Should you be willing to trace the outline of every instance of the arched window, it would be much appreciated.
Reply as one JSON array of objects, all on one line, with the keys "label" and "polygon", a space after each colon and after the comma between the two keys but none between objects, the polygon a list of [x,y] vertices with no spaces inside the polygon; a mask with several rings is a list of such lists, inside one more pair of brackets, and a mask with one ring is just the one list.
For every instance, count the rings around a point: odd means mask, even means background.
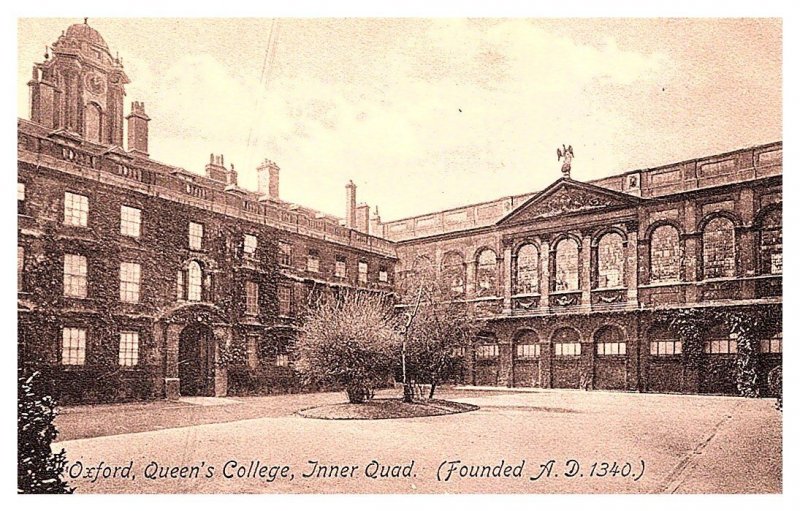
[{"label": "arched window", "polygon": [[656,357],[679,355],[682,353],[682,342],[676,334],[665,325],[657,325],[652,327],[648,335],[650,343],[650,355]]},{"label": "arched window", "polygon": [[709,221],[703,230],[702,236],[703,250],[703,275],[705,279],[714,278],[734,277],[736,273],[736,265],[734,223],[725,217],[716,217]]},{"label": "arched window", "polygon": [[450,252],[444,256],[442,264],[442,276],[445,284],[452,297],[460,297],[464,295],[465,291],[465,266],[463,257],[459,254],[455,252]]},{"label": "arched window", "polygon": [[564,356],[579,356],[581,353],[581,348],[580,337],[577,331],[573,328],[563,327],[554,332],[552,339],[553,348],[555,356],[559,357]]},{"label": "arched window", "polygon": [[760,269],[760,274],[782,274],[782,210],[778,208],[770,211],[764,215],[759,233]]},{"label": "arched window", "polygon": [[598,356],[615,355],[626,355],[626,344],[623,332],[617,326],[605,326],[596,332],[595,337],[596,352]]},{"label": "arched window", "polygon": [[497,258],[496,253],[492,250],[487,248],[481,251],[478,256],[477,261],[476,279],[477,283],[477,292],[478,296],[489,296],[494,295],[496,291],[497,275]]},{"label": "arched window", "polygon": [[678,230],[674,226],[668,225],[662,225],[653,230],[650,242],[650,283],[680,281],[680,246]]},{"label": "arched window", "polygon": [[101,142],[101,110],[99,106],[93,103],[89,103],[85,109],[85,139],[92,142]]},{"label": "arched window", "polygon": [[516,265],[515,294],[528,294],[539,293],[539,249],[534,245],[529,243],[522,246],[517,253]]},{"label": "arched window", "polygon": [[517,337],[515,343],[515,356],[519,359],[536,358],[540,357],[540,346],[538,336],[535,331],[527,330],[520,333]]},{"label": "arched window", "polygon": [[187,299],[190,301],[202,301],[202,286],[203,278],[201,266],[197,261],[191,261],[188,266],[188,276]]},{"label": "arched window", "polygon": [[598,280],[596,285],[600,288],[611,288],[623,286],[624,266],[624,245],[622,235],[612,232],[604,235],[600,238],[597,248],[597,273]]},{"label": "arched window", "polygon": [[578,244],[574,239],[566,238],[557,243],[555,254],[555,266],[554,287],[554,291],[564,291],[577,290],[579,287],[579,275],[578,271],[579,265],[579,253]]},{"label": "arched window", "polygon": [[413,266],[412,266],[414,275],[418,279],[428,280],[433,278],[434,274],[434,269],[433,264],[429,258],[425,256],[418,256],[414,261]]},{"label": "arched window", "polygon": [[482,332],[478,334],[475,346],[475,355],[478,360],[496,359],[499,355],[499,347],[497,343],[496,336],[490,332]]}]

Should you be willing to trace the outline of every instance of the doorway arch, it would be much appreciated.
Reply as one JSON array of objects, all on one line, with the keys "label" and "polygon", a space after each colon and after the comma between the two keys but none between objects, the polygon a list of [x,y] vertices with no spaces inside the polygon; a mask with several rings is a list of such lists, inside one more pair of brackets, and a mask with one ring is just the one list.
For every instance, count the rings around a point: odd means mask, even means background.
[{"label": "doorway arch", "polygon": [[201,323],[192,323],[184,327],[179,336],[178,349],[178,376],[180,383],[180,396],[213,396],[215,392],[215,350],[216,346],[214,334],[210,327]]}]

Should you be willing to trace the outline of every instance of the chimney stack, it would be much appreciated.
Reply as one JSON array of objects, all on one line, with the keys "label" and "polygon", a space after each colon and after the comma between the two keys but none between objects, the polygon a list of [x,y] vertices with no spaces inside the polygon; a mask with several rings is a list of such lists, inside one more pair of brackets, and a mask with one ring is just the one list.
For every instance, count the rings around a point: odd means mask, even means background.
[{"label": "chimney stack", "polygon": [[356,186],[351,179],[346,186],[346,227],[353,229],[356,229]]},{"label": "chimney stack", "polygon": [[366,203],[362,203],[357,204],[356,210],[356,214],[355,229],[359,231],[364,233],[369,234],[370,206]]},{"label": "chimney stack", "polygon": [[370,224],[370,229],[369,233],[375,236],[383,237],[381,217],[380,216],[378,206],[376,205],[369,222]]},{"label": "chimney stack", "polygon": [[257,166],[258,184],[258,192],[262,197],[267,196],[270,200],[279,201],[279,174],[280,168],[276,163],[268,159],[266,159]]},{"label": "chimney stack", "polygon": [[149,155],[148,150],[148,123],[150,119],[146,114],[144,102],[138,102],[134,101],[131,105],[131,113],[126,117],[128,124],[128,138],[127,143],[129,152],[137,153],[138,155],[146,157]]},{"label": "chimney stack", "polygon": [[218,181],[225,183],[227,185],[237,185],[236,171],[232,167],[230,171],[224,166],[224,155],[216,155],[212,153],[208,164],[206,164],[205,169],[206,177]]}]

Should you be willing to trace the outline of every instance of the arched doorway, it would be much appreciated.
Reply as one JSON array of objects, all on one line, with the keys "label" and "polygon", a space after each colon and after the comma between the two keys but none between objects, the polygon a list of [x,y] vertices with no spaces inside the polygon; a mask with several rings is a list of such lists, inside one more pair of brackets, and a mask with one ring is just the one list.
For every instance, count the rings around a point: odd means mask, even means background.
[{"label": "arched doorway", "polygon": [[537,333],[532,330],[522,330],[516,335],[512,354],[514,363],[514,379],[513,386],[518,387],[538,387],[541,385],[540,378],[540,373],[541,347]]},{"label": "arched doorway", "polygon": [[594,333],[595,356],[594,365],[594,389],[625,390],[627,386],[627,374],[628,370],[627,357],[627,343],[623,331],[615,325],[605,325]]},{"label": "arched doorway", "polygon": [[213,331],[208,326],[198,323],[193,323],[186,326],[180,333],[178,351],[178,377],[180,381],[180,396],[214,396],[214,379],[215,341]]}]

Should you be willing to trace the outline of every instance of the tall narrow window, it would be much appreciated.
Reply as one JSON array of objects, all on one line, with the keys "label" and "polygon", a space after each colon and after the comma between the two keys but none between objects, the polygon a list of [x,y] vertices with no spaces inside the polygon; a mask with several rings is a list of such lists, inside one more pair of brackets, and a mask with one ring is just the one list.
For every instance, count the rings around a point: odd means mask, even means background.
[{"label": "tall narrow window", "polygon": [[183,300],[185,297],[184,270],[178,270],[177,275],[176,288],[177,296],[176,296],[178,300]]},{"label": "tall narrow window", "polygon": [[248,281],[245,284],[246,314],[251,315],[257,315],[259,311],[259,292],[258,285],[256,282]]},{"label": "tall narrow window", "polygon": [[278,287],[278,295],[279,315],[284,316],[290,316],[293,314],[293,310],[292,287],[287,285],[282,285]]},{"label": "tall narrow window", "polygon": [[443,281],[449,291],[452,298],[459,298],[464,296],[465,290],[466,269],[463,257],[458,252],[449,252],[443,257],[442,267]]},{"label": "tall narrow window", "polygon": [[539,293],[539,249],[534,245],[529,243],[522,246],[517,252],[516,267],[515,294],[532,294]]},{"label": "tall narrow window", "polygon": [[258,366],[259,357],[258,354],[258,335],[247,335],[247,357],[248,367],[251,369],[256,369]]},{"label": "tall narrow window", "polygon": [[62,365],[84,365],[86,352],[86,330],[79,328],[62,328],[62,340],[61,361]]},{"label": "tall narrow window", "polygon": [[280,241],[278,244],[278,261],[280,265],[287,266],[291,266],[292,250],[292,246],[289,242]]},{"label": "tall narrow window", "polygon": [[723,217],[716,217],[707,223],[702,233],[703,253],[703,275],[705,279],[716,278],[734,277],[736,273],[736,253],[734,227],[733,221]]},{"label": "tall narrow window", "polygon": [[336,256],[335,263],[334,273],[335,277],[340,278],[346,278],[346,258],[343,256]]},{"label": "tall narrow window", "polygon": [[496,294],[497,276],[497,257],[495,252],[490,249],[484,249],[479,254],[477,260],[477,268],[476,272],[477,290],[479,296],[488,296]]},{"label": "tall narrow window", "polygon": [[252,256],[255,254],[258,244],[258,240],[256,236],[248,234],[244,234],[244,254],[247,256]]},{"label": "tall narrow window", "polygon": [[388,272],[386,267],[385,266],[381,266],[380,268],[379,266],[379,273],[378,278],[380,282],[384,283],[388,282]]},{"label": "tall narrow window", "polygon": [[121,214],[120,231],[121,235],[136,238],[140,237],[141,225],[141,211],[140,209],[122,205],[121,208]]},{"label": "tall narrow window", "polygon": [[319,253],[315,250],[309,250],[307,260],[307,271],[317,273],[319,272]]},{"label": "tall narrow window", "polygon": [[87,296],[87,260],[85,256],[73,254],[64,254],[64,295],[69,297],[84,298]]},{"label": "tall narrow window", "polygon": [[196,261],[191,261],[188,266],[188,280],[187,299],[190,301],[202,301],[202,283],[203,279],[202,270],[199,263]]},{"label": "tall narrow window", "polygon": [[65,192],[64,205],[64,224],[67,225],[86,227],[88,222],[88,197],[82,195],[74,194],[70,192]]},{"label": "tall narrow window", "polygon": [[624,244],[622,236],[617,233],[609,233],[602,236],[599,241],[597,247],[597,286],[600,288],[608,288],[621,287],[623,284],[624,260]]},{"label": "tall narrow window", "polygon": [[125,262],[120,263],[120,300],[129,303],[139,303],[140,287],[141,265],[137,263]]},{"label": "tall narrow window", "polygon": [[772,210],[765,215],[762,221],[759,233],[760,243],[760,273],[773,275],[782,274],[782,212],[780,208]]},{"label": "tall narrow window", "polygon": [[662,225],[653,230],[650,242],[650,282],[655,283],[680,281],[680,264],[681,258],[679,236],[678,230],[674,227],[670,225]]},{"label": "tall narrow window", "polygon": [[555,264],[554,291],[570,291],[579,289],[579,253],[578,244],[574,239],[566,238],[557,243],[555,257]]},{"label": "tall narrow window", "polygon": [[125,367],[132,367],[138,365],[139,359],[139,333],[135,331],[121,331],[120,336],[119,365]]},{"label": "tall narrow window", "polygon": [[189,227],[189,248],[193,250],[202,250],[202,245],[204,232],[204,228],[203,224],[192,222],[190,222]]},{"label": "tall narrow window", "polygon": [[368,280],[368,263],[365,261],[358,261],[358,280],[359,284],[366,284]]}]

